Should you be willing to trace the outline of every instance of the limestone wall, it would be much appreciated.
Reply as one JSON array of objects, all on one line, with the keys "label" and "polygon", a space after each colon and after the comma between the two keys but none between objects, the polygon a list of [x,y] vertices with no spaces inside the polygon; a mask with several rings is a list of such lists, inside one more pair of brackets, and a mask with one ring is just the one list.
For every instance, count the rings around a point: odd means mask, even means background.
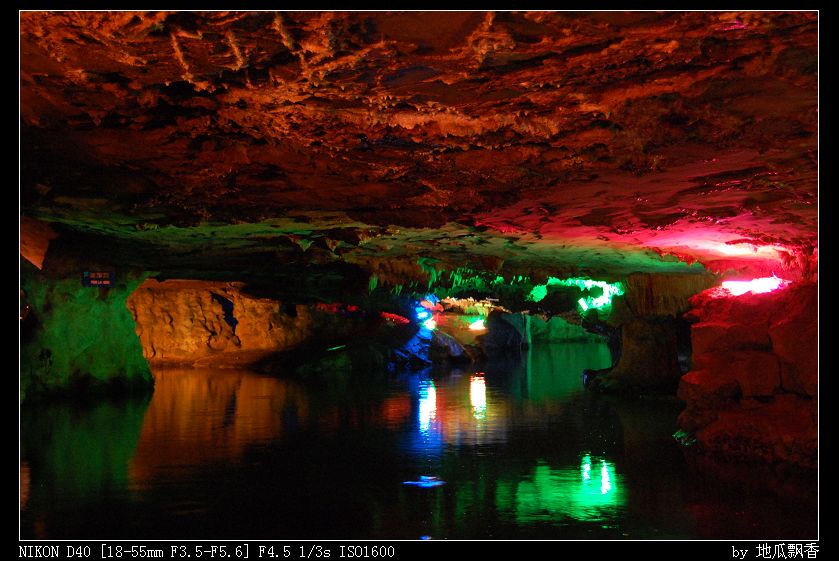
[{"label": "limestone wall", "polygon": [[692,327],[693,362],[691,371],[681,378],[678,394],[688,406],[679,418],[679,426],[695,435],[700,449],[723,457],[746,460],[780,461],[806,467],[815,467],[817,459],[818,331],[817,317],[818,297],[817,284],[802,284],[767,294],[722,297],[718,289],[708,290],[690,301],[695,306],[688,316],[697,321]]}]

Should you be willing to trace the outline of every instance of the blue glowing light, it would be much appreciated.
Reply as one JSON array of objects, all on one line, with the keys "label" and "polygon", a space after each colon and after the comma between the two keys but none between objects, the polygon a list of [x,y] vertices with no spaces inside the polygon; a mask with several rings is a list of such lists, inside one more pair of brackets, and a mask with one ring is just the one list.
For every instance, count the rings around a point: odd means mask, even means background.
[{"label": "blue glowing light", "polygon": [[431,312],[421,306],[417,306],[415,309],[416,314],[416,318],[421,321],[425,320],[431,317]]},{"label": "blue glowing light", "polygon": [[445,481],[441,480],[435,476],[420,476],[419,480],[415,481],[404,481],[403,484],[406,485],[416,486],[422,488],[429,488],[441,486],[445,484]]}]

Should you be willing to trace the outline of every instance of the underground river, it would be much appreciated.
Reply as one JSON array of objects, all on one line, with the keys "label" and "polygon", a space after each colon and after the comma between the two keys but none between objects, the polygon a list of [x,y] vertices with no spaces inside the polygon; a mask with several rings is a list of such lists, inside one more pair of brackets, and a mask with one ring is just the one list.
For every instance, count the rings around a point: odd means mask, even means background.
[{"label": "underground river", "polygon": [[378,373],[358,377],[338,372],[304,380],[231,369],[158,369],[152,397],[99,401],[86,406],[61,403],[23,407],[22,414],[21,534],[25,538],[462,538],[745,538],[773,535],[795,538],[815,534],[817,508],[805,493],[773,491],[745,481],[731,486],[719,478],[695,476],[673,436],[680,405],[674,398],[629,399],[586,393],[581,385],[581,369],[608,367],[610,356],[604,343],[538,344],[519,358],[495,359],[476,369]]}]

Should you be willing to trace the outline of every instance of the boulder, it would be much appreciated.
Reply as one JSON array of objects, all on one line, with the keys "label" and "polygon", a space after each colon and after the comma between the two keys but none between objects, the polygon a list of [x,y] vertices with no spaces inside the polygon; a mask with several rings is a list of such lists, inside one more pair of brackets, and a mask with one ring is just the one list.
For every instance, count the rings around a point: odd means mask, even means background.
[{"label": "boulder", "polygon": [[494,312],[489,314],[485,323],[488,331],[480,337],[480,344],[487,350],[491,352],[501,350],[519,350],[527,343],[526,334],[526,317],[522,314],[512,314],[500,312]]},{"label": "boulder", "polygon": [[671,318],[645,319],[636,318],[621,327],[621,354],[618,364],[607,374],[598,376],[592,380],[590,387],[595,390],[609,392],[676,391],[681,375],[678,359],[678,346],[676,320]]},{"label": "boulder", "polygon": [[363,320],[313,306],[298,304],[290,305],[273,299],[256,297],[244,292],[242,283],[189,280],[168,280],[161,282],[149,278],[126,301],[134,318],[144,355],[151,365],[212,365],[243,366],[254,363],[270,355],[294,349],[313,340],[343,339],[358,334]]},{"label": "boulder", "polygon": [[462,363],[471,362],[472,358],[471,355],[461,343],[451,336],[436,329],[432,335],[429,350],[429,356],[432,361],[438,362],[447,361],[455,363]]}]

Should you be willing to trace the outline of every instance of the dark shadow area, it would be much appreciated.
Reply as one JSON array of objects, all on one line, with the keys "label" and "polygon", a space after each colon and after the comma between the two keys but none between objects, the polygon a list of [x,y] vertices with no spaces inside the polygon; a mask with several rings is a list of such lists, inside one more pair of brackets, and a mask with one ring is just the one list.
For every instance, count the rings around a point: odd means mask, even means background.
[{"label": "dark shadow area", "polygon": [[234,315],[234,303],[229,299],[215,293],[211,291],[211,298],[221,305],[223,312],[225,321],[231,328],[234,335],[235,333],[238,322]]}]

